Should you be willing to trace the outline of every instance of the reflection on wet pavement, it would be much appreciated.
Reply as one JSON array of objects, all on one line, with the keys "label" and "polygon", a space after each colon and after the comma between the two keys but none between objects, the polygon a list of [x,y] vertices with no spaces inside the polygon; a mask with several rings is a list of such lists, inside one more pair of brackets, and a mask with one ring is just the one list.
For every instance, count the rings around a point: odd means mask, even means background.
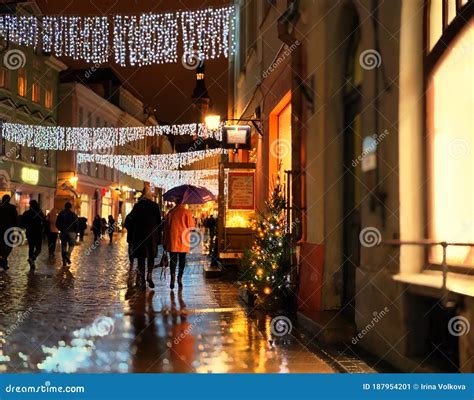
[{"label": "reflection on wet pavement", "polygon": [[258,321],[239,303],[237,286],[230,282],[205,280],[201,271],[205,261],[201,255],[191,255],[184,279],[184,290],[169,291],[164,280],[160,280],[161,270],[154,270],[155,291],[137,292],[135,271],[129,269],[125,237],[119,237],[114,245],[103,244],[88,255],[86,251],[91,245],[87,240],[75,249],[71,269],[63,269],[58,258],[55,263],[47,261],[47,253],[41,255],[34,273],[28,271],[26,246],[14,249],[10,259],[10,271],[0,273],[0,334],[0,372],[42,371],[47,372],[202,372],[333,372],[332,368],[290,335],[279,337],[272,334],[270,317],[262,317]]}]

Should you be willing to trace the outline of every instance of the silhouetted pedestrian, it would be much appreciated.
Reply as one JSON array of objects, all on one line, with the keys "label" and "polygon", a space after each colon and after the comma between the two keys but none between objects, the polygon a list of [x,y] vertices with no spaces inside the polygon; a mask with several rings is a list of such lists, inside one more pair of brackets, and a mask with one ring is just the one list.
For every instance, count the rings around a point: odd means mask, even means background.
[{"label": "silhouetted pedestrian", "polygon": [[93,221],[91,230],[92,230],[94,237],[94,242],[98,242],[102,233],[102,221],[99,215],[96,215]]},{"label": "silhouetted pedestrian", "polygon": [[4,270],[8,270],[8,257],[12,250],[12,244],[10,240],[8,240],[8,235],[12,228],[18,227],[18,216],[16,208],[14,205],[10,204],[10,195],[4,195],[0,204],[0,265]]},{"label": "silhouetted pedestrian", "polygon": [[133,250],[133,225],[132,221],[130,217],[130,212],[126,217],[124,223],[124,227],[126,228],[127,232],[128,253],[129,257],[130,264],[130,268],[134,267],[133,266],[134,261]]},{"label": "silhouetted pedestrian", "polygon": [[[140,279],[140,285],[142,289],[146,289],[146,282],[148,282],[150,288],[154,288],[154,284],[152,278],[152,274],[158,246],[161,242],[161,213],[159,205],[153,201],[149,186],[145,186],[142,196],[138,202],[134,206],[129,216],[129,224],[126,224],[131,228],[133,251],[133,257],[138,259],[138,268]],[[147,274],[145,280],[145,262],[147,266]]]},{"label": "silhouetted pedestrian", "polygon": [[46,223],[46,219],[36,200],[31,200],[29,204],[30,206],[29,210],[25,211],[21,218],[21,223],[26,232],[26,236],[28,243],[29,251],[28,256],[29,254],[28,262],[32,270],[36,268],[35,262],[40,253],[42,248],[43,232]]},{"label": "silhouetted pedestrian", "polygon": [[87,218],[83,217],[79,217],[78,219],[78,223],[79,235],[80,241],[83,241],[84,239],[85,232],[87,228]]},{"label": "silhouetted pedestrian", "polygon": [[62,258],[63,266],[70,265],[72,260],[70,258],[75,245],[75,242],[78,230],[78,219],[76,214],[72,210],[72,205],[70,202],[66,202],[63,210],[59,213],[57,218],[56,225],[60,232],[61,247],[62,253]]},{"label": "silhouetted pedestrian", "polygon": [[108,218],[108,224],[107,231],[109,235],[109,243],[112,244],[113,242],[113,235],[115,231],[116,226],[115,225],[116,222],[112,216],[113,215],[109,215]]}]

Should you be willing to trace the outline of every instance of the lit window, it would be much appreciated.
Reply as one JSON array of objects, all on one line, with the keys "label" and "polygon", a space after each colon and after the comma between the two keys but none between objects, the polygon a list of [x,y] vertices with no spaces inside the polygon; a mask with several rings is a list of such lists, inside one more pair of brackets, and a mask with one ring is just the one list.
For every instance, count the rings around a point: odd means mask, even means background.
[{"label": "lit window", "polygon": [[40,87],[38,83],[33,83],[32,86],[32,101],[36,103],[39,103],[40,101]]},{"label": "lit window", "polygon": [[47,89],[45,92],[45,107],[48,109],[52,109],[53,105],[53,96],[52,89]]},{"label": "lit window", "polygon": [[7,70],[3,69],[0,68],[0,88],[8,88],[9,86],[9,75]]},{"label": "lit window", "polygon": [[[432,146],[431,165],[430,169],[433,201],[431,207],[430,229],[432,237],[438,241],[465,243],[474,243],[474,150],[474,121],[472,115],[474,104],[473,80],[474,58],[466,55],[465,49],[471,48],[474,37],[474,23],[472,20],[456,38],[437,64],[429,79],[427,97],[427,127]],[[474,266],[474,247],[448,246],[447,258],[450,265]],[[441,263],[441,249],[434,249],[431,254],[431,261]]]},{"label": "lit window", "polygon": [[25,68],[20,68],[18,71],[18,95],[24,97],[26,97],[27,91],[27,81],[26,72]]}]

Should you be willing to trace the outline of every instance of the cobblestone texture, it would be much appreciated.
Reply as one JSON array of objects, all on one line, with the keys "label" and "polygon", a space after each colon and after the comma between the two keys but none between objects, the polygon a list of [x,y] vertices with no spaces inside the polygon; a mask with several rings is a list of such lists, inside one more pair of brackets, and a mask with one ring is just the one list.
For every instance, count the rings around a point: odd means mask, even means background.
[{"label": "cobblestone texture", "polygon": [[71,269],[62,268],[58,254],[55,262],[48,261],[44,250],[37,263],[36,272],[30,272],[27,262],[27,250],[24,245],[12,251],[9,272],[0,272],[0,308],[2,317],[0,321],[0,372],[208,372],[335,372],[335,368],[311,351],[297,338],[290,334],[282,337],[272,334],[271,318],[248,315],[238,298],[238,290],[235,284],[218,280],[204,280],[202,270],[205,259],[198,254],[190,254],[182,291],[170,291],[158,268],[154,270],[155,290],[138,291],[135,286],[136,274],[129,267],[125,238],[117,234],[116,242],[111,246],[105,241],[93,250],[90,237],[74,250]]}]

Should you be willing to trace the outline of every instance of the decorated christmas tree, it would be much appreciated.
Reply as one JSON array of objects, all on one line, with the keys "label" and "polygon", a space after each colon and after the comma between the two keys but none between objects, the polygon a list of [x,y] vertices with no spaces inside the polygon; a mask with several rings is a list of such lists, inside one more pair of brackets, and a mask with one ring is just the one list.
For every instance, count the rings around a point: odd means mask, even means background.
[{"label": "decorated christmas tree", "polygon": [[257,304],[263,304],[268,307],[276,306],[282,303],[288,292],[289,258],[289,247],[285,213],[286,203],[279,180],[277,180],[270,199],[266,202],[264,211],[259,211],[251,222],[253,234],[252,246],[246,252],[243,262],[245,270],[245,287],[254,297]]}]

